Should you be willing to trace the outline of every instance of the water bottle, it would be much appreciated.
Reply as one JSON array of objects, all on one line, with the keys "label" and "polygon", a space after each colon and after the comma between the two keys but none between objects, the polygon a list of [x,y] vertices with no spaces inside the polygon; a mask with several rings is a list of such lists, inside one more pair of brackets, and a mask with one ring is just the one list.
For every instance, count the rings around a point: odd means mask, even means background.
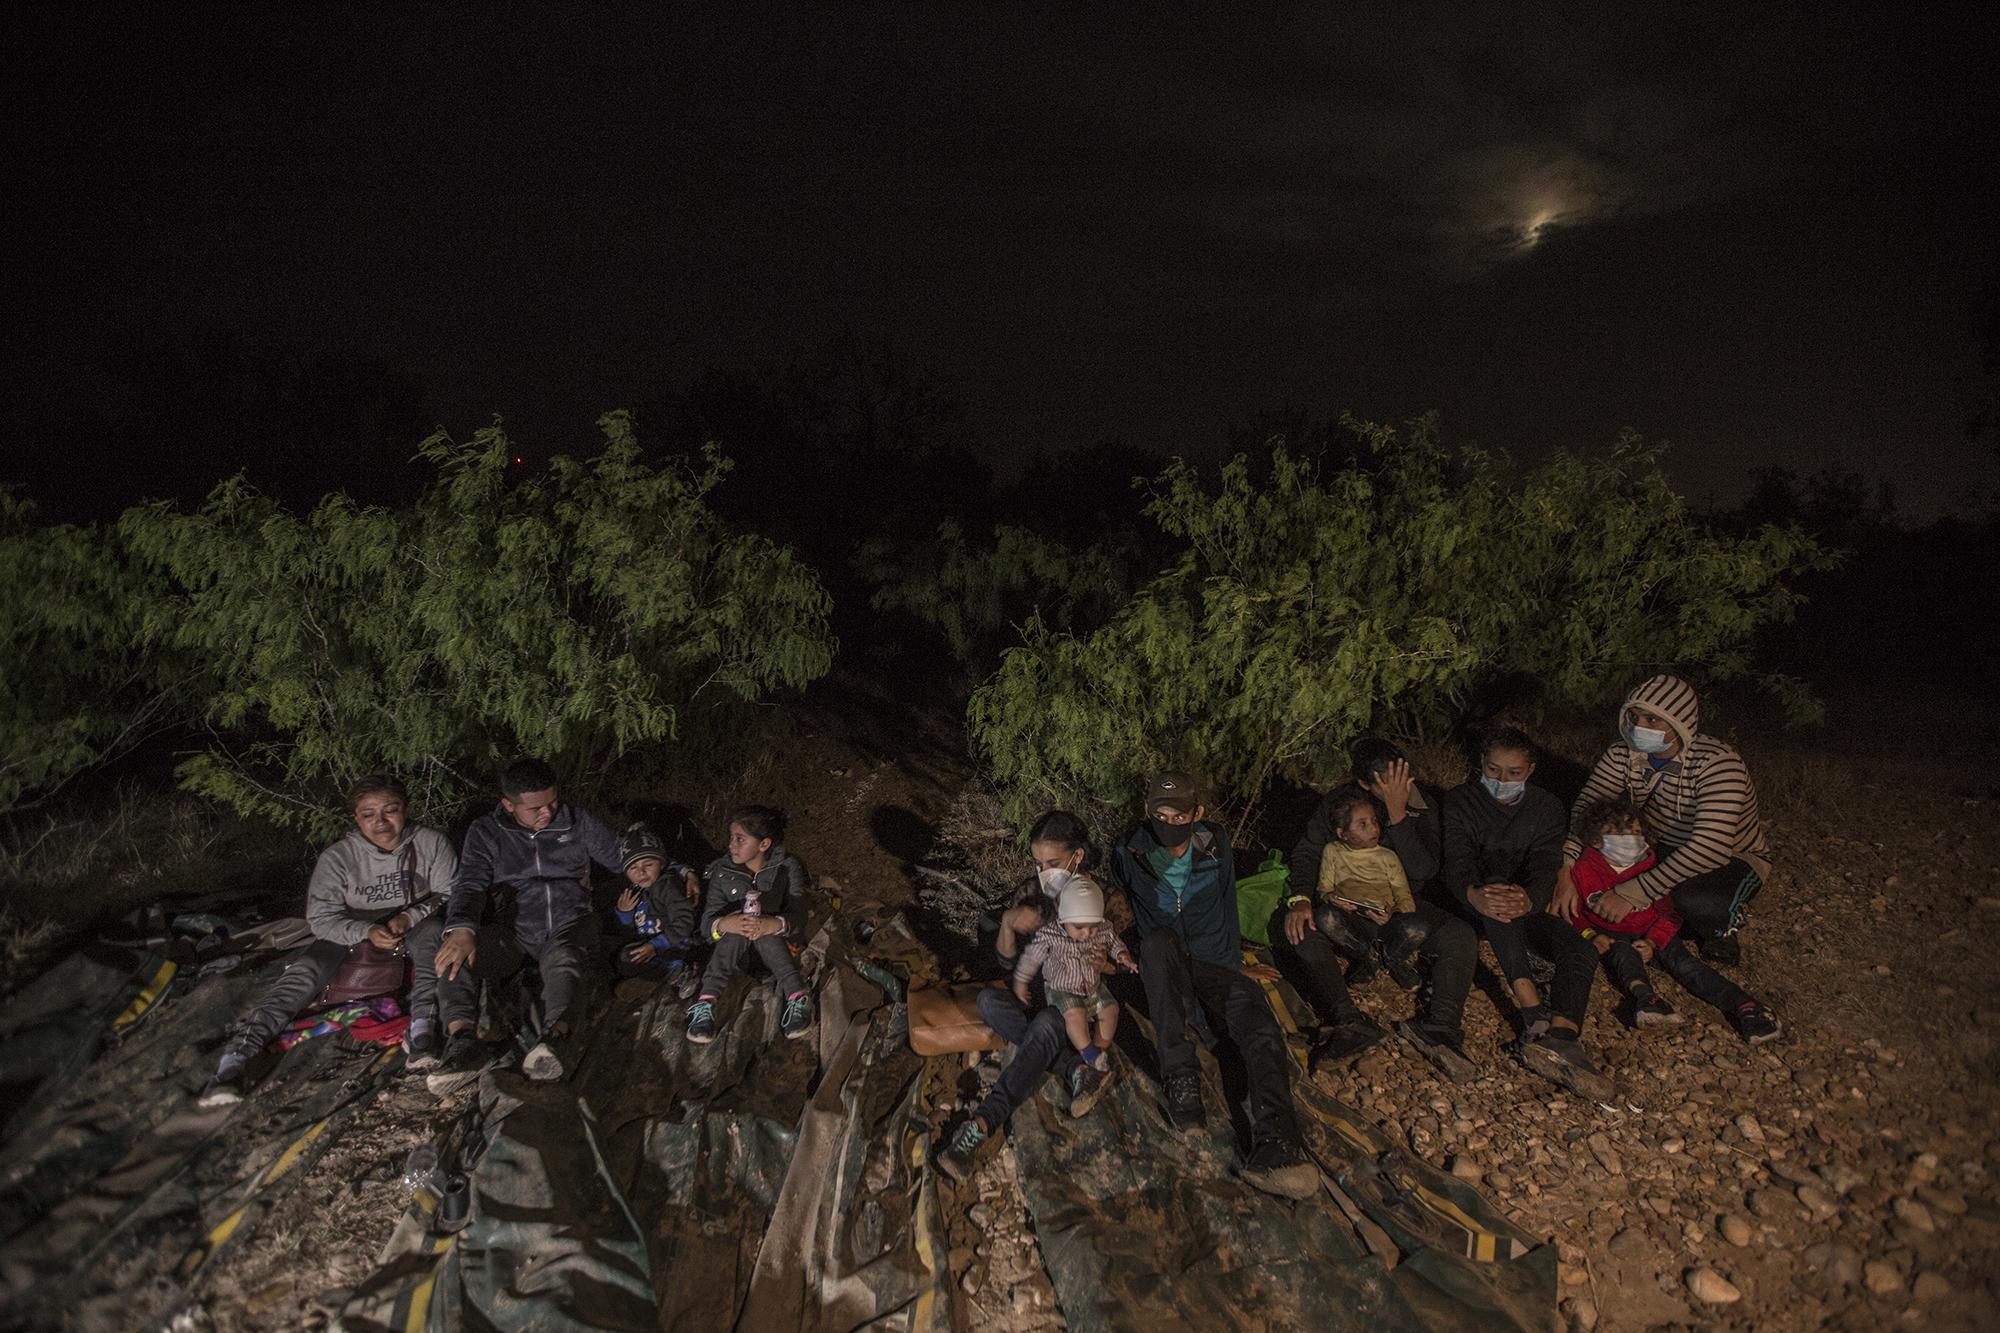
[{"label": "water bottle", "polygon": [[412,1192],[433,1187],[439,1164],[439,1153],[433,1144],[426,1142],[413,1147],[407,1158],[402,1178],[403,1187]]},{"label": "water bottle", "polygon": [[760,904],[761,892],[754,888],[746,894],[742,910],[742,914],[747,917],[760,917],[762,913]]}]

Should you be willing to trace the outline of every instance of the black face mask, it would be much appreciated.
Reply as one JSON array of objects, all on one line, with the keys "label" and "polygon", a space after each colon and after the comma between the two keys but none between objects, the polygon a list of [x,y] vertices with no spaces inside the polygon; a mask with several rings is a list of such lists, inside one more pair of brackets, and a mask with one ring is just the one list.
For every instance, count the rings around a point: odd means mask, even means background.
[{"label": "black face mask", "polygon": [[1184,844],[1191,837],[1194,827],[1194,823],[1178,824],[1170,823],[1157,817],[1150,817],[1149,822],[1159,844],[1164,848],[1173,848]]}]

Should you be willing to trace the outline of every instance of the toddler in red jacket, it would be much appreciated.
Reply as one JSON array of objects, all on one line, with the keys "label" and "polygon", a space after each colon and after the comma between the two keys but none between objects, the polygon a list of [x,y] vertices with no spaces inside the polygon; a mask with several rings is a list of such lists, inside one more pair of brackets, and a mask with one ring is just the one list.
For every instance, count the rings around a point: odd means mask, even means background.
[{"label": "toddler in red jacket", "polygon": [[1653,961],[1696,997],[1708,1001],[1729,1016],[1745,1039],[1755,1043],[1774,1039],[1782,1029],[1770,1011],[1695,955],[1680,937],[1681,920],[1667,896],[1640,907],[1616,893],[1616,887],[1652,868],[1655,858],[1645,836],[1641,809],[1626,797],[1593,803],[1582,812],[1576,833],[1585,848],[1571,870],[1578,897],[1577,926],[1603,957],[1612,979],[1631,999],[1628,1021],[1636,1027],[1678,1024],[1684,1017],[1659,997],[1647,979],[1646,964]]}]

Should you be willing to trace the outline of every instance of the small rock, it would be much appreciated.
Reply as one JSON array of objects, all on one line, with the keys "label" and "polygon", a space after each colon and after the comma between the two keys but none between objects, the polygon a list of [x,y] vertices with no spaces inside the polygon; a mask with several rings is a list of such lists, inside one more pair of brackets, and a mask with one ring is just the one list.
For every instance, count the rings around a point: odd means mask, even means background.
[{"label": "small rock", "polygon": [[1624,1260],[1636,1260],[1650,1253],[1654,1247],[1641,1228],[1629,1227],[1614,1235],[1606,1247],[1614,1257]]},{"label": "small rock", "polygon": [[1670,1154],[1679,1154],[1685,1146],[1685,1141],[1678,1137],[1670,1137],[1662,1141],[1660,1146],[1663,1152]]},{"label": "small rock", "polygon": [[1451,1175],[1470,1184],[1476,1185],[1480,1183],[1484,1176],[1482,1169],[1476,1164],[1462,1155],[1455,1155],[1451,1161],[1449,1169]]},{"label": "small rock", "polygon": [[1942,1274],[1933,1270],[1926,1270],[1916,1277],[1912,1291],[1916,1300],[1923,1303],[1933,1302],[1949,1295],[1952,1290],[1951,1284]]},{"label": "small rock", "polygon": [[1838,1195],[1846,1195],[1867,1178],[1863,1173],[1848,1165],[1836,1163],[1823,1168],[1820,1173],[1825,1183]]},{"label": "small rock", "polygon": [[1718,1226],[1719,1233],[1731,1245],[1741,1247],[1749,1244],[1753,1237],[1753,1230],[1746,1220],[1734,1214],[1726,1214],[1721,1217]]},{"label": "small rock", "polygon": [[1746,1140],[1755,1143],[1762,1143],[1766,1137],[1763,1128],[1755,1116],[1746,1112],[1736,1117],[1735,1122],[1736,1127]]},{"label": "small rock", "polygon": [[1693,1269],[1687,1276],[1687,1285],[1690,1292],[1697,1300],[1710,1304],[1730,1304],[1740,1300],[1741,1294],[1738,1289],[1710,1268],[1704,1266]]},{"label": "small rock", "polygon": [[1606,1135],[1602,1133],[1591,1133],[1586,1140],[1593,1155],[1607,1173],[1614,1175],[1623,1174],[1623,1164],[1613,1149]]},{"label": "small rock", "polygon": [[1568,1317],[1570,1329],[1577,1333],[1590,1333],[1596,1327],[1598,1320],[1598,1312],[1593,1302],[1583,1297],[1573,1297],[1563,1302],[1561,1308]]},{"label": "small rock", "polygon": [[1966,1214],[1968,1207],[1967,1202],[1963,1196],[1954,1192],[1940,1188],[1926,1185],[1917,1189],[1916,1196],[1934,1210],[1955,1216]]},{"label": "small rock", "polygon": [[1796,1200],[1779,1190],[1766,1188],[1752,1191],[1748,1200],[1750,1210],[1757,1216],[1768,1221],[1784,1220],[1794,1215]]},{"label": "small rock", "polygon": [[1893,1210],[1898,1219],[1917,1231],[1928,1234],[1936,1232],[1936,1225],[1928,1208],[1913,1198],[1899,1197],[1893,1202]]},{"label": "small rock", "polygon": [[1883,1260],[1873,1259],[1864,1264],[1864,1282],[1870,1292],[1879,1295],[1886,1295],[1902,1292],[1904,1285],[1904,1280],[1900,1272],[1891,1264]]},{"label": "small rock", "polygon": [[1817,1185],[1801,1185],[1797,1191],[1798,1200],[1813,1213],[1816,1218],[1823,1219],[1831,1216],[1839,1210],[1831,1195]]},{"label": "small rock", "polygon": [[1773,1157],[1768,1166],[1773,1174],[1796,1186],[1820,1186],[1823,1182],[1817,1174],[1800,1164]]},{"label": "small rock", "polygon": [[1839,1287],[1850,1286],[1860,1282],[1862,1274],[1859,1258],[1852,1247],[1837,1243],[1821,1243],[1808,1248],[1803,1256],[1808,1265]]}]

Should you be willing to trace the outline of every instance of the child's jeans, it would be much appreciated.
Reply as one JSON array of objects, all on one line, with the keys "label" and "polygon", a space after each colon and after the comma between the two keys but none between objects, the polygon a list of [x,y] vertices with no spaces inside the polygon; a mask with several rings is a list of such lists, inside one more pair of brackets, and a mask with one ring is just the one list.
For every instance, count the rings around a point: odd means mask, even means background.
[{"label": "child's jeans", "polygon": [[805,989],[783,933],[772,933],[753,941],[739,934],[724,934],[716,944],[702,979],[700,991],[702,995],[719,996],[738,972],[742,970],[752,956],[760,960],[776,982],[780,996],[786,998]]},{"label": "child's jeans", "polygon": [[[1732,1015],[1743,1005],[1752,1002],[1752,997],[1694,954],[1681,936],[1677,936],[1655,954],[1655,963],[1692,996]],[[1650,986],[1645,973],[1645,965],[1630,940],[1617,940],[1605,957],[1606,966],[1615,983],[1629,995],[1638,986]]]}]

